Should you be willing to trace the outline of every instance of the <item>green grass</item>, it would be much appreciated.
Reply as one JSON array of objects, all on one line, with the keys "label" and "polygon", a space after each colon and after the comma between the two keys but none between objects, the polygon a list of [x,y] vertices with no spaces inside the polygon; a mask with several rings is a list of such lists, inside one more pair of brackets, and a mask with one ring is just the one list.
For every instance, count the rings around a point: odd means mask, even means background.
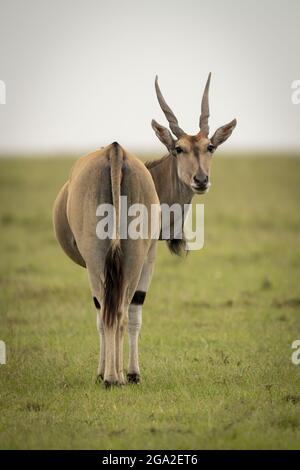
[{"label": "green grass", "polygon": [[0,448],[40,448],[146,449],[239,448],[300,448],[300,368],[291,363],[291,343],[300,337],[300,246],[299,241],[300,219],[300,158],[223,158],[219,154],[214,161],[211,192],[201,200],[205,203],[205,246],[202,251],[190,253],[185,260],[172,257],[160,242],[155,274],[144,309],[140,354],[142,377],[141,385],[108,390],[94,383],[98,356],[98,340],[94,310],[85,271],[71,262],[56,243],[52,232],[51,207],[59,188],[68,176],[72,161],[66,159],[0,160],[1,223],[0,338],[6,342],[8,362],[0,367]]}]

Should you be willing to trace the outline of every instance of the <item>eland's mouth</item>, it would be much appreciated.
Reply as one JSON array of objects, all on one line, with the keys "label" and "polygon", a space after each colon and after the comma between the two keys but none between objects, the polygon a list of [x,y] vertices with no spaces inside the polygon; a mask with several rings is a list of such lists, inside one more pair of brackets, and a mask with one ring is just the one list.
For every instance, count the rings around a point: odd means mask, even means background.
[{"label": "eland's mouth", "polygon": [[192,190],[197,194],[204,194],[208,192],[211,185],[211,183],[207,183],[206,185],[197,185],[193,183],[191,185]]}]

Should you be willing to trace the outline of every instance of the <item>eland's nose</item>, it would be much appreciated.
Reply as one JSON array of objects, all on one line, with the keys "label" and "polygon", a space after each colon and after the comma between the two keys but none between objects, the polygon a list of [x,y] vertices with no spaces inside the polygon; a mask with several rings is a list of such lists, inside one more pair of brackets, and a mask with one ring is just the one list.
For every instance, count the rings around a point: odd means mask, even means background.
[{"label": "eland's nose", "polygon": [[208,183],[208,176],[206,175],[195,175],[193,179],[195,184],[200,187],[205,187]]}]

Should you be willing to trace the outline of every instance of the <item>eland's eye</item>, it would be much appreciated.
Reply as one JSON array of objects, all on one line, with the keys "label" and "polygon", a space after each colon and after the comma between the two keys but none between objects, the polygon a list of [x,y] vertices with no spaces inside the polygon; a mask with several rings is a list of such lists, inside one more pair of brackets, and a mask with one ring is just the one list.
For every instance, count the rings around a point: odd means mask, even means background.
[{"label": "eland's eye", "polygon": [[183,149],[182,148],[178,146],[177,148],[176,146],[176,153],[179,154],[183,152]]},{"label": "eland's eye", "polygon": [[215,151],[215,146],[211,144],[210,143],[207,147],[207,151],[211,153],[213,153],[214,149]]}]

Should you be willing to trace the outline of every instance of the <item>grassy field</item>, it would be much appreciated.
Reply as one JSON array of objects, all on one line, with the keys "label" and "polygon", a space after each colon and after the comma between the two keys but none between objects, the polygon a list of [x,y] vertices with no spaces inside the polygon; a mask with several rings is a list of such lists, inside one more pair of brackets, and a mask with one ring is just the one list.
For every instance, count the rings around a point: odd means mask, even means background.
[{"label": "grassy field", "polygon": [[190,253],[186,259],[178,259],[169,254],[164,244],[160,244],[155,274],[144,309],[140,354],[143,383],[105,391],[95,380],[98,355],[98,340],[94,310],[85,271],[71,262],[57,244],[52,233],[51,206],[59,188],[68,176],[72,161],[67,159],[24,159],[0,160],[1,223],[0,306],[0,337],[7,345],[7,364],[0,366],[0,448],[26,448],[160,449],[300,448],[300,367],[291,363],[291,343],[300,337],[300,183],[300,158],[224,158],[217,154],[213,168],[211,192],[201,200],[205,203],[205,246],[202,251]]}]

